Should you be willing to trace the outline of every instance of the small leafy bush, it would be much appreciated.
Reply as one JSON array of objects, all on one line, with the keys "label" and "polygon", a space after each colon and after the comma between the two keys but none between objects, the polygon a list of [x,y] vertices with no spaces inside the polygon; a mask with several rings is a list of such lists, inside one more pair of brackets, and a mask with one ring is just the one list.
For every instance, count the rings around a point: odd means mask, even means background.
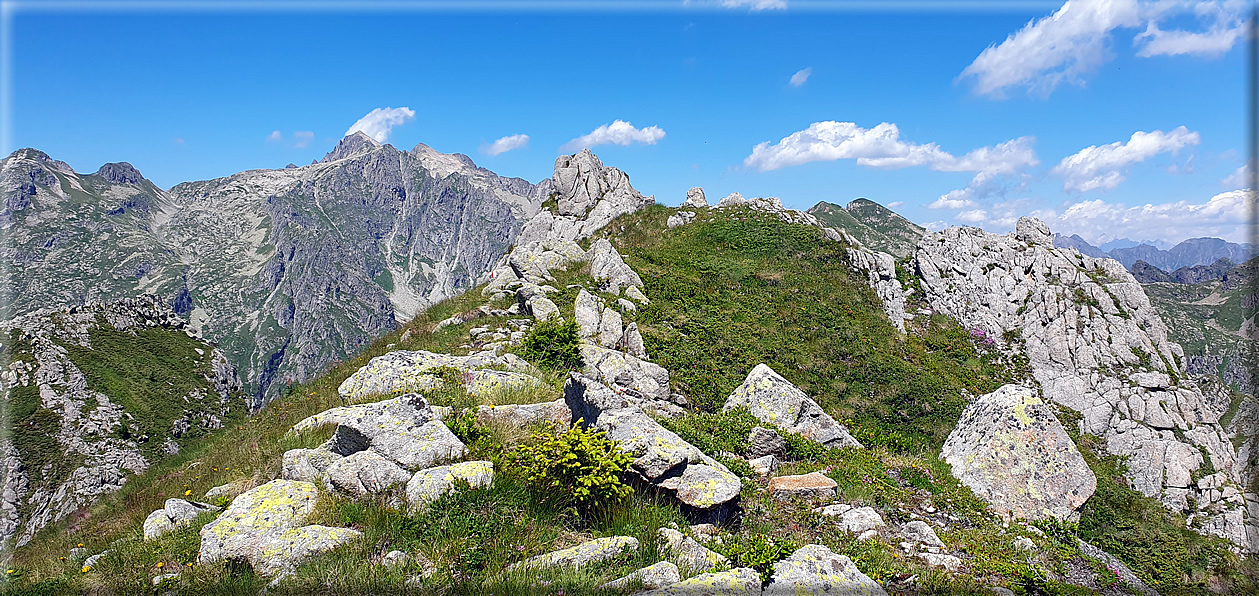
[{"label": "small leafy bush", "polygon": [[634,458],[620,451],[617,443],[606,438],[605,433],[582,428],[583,420],[579,420],[570,429],[557,435],[545,432],[534,433],[530,441],[513,451],[510,457],[522,472],[528,485],[540,501],[559,507],[573,506],[583,511],[589,511],[594,505],[619,503],[632,493],[632,489],[621,481],[620,476]]},{"label": "small leafy bush", "polygon": [[558,318],[554,318],[537,322],[526,335],[522,343],[524,358],[542,369],[557,371],[577,369],[581,367],[580,343],[579,328],[575,321],[568,321]]},{"label": "small leafy bush", "polygon": [[726,556],[731,559],[733,566],[748,567],[758,570],[763,581],[768,581],[772,572],[772,567],[774,563],[791,555],[797,548],[796,544],[788,538],[777,538],[759,533],[742,536],[726,549]]}]

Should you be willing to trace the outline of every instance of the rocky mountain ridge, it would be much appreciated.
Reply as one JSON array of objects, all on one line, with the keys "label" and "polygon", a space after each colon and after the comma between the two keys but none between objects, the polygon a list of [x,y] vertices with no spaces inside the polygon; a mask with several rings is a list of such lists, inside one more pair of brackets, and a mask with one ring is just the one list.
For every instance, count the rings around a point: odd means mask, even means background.
[{"label": "rocky mountain ridge", "polygon": [[5,203],[0,218],[6,240],[0,254],[10,265],[3,297],[9,317],[47,306],[67,306],[150,293],[162,296],[199,333],[218,344],[240,368],[256,409],[281,393],[288,382],[305,379],[430,305],[474,286],[515,240],[525,220],[533,216],[550,193],[550,180],[537,184],[497,176],[461,156],[443,155],[422,144],[409,152],[382,145],[361,132],[346,137],[320,161],[307,167],[249,171],[214,180],[184,183],[163,192],[128,164],[108,164],[95,174],[81,175],[37,150],[15,151],[0,167]]},{"label": "rocky mountain ridge", "polygon": [[4,458],[0,465],[0,546],[22,546],[44,527],[61,520],[126,484],[131,476],[143,473],[160,458],[180,452],[182,443],[218,429],[246,409],[236,369],[219,350],[188,335],[185,322],[155,295],[109,303],[95,303],[67,309],[42,309],[0,324],[0,354],[7,365],[0,374],[5,419],[11,426],[0,441]]},{"label": "rocky mountain ridge", "polygon": [[1055,246],[1066,248],[1074,248],[1082,254],[1096,258],[1114,258],[1131,270],[1140,261],[1166,272],[1175,271],[1182,268],[1209,265],[1224,257],[1235,263],[1241,263],[1259,254],[1259,249],[1249,244],[1239,244],[1216,238],[1194,238],[1182,241],[1166,250],[1143,242],[1132,246],[1119,246],[1107,251],[1092,245],[1077,235],[1066,236],[1061,234],[1054,234],[1052,239]]}]

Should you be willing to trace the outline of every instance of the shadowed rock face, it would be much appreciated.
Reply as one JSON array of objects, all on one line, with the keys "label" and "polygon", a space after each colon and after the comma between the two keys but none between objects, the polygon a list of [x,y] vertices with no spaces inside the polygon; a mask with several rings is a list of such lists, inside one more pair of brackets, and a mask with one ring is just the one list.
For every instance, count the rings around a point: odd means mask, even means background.
[{"label": "shadowed rock face", "polygon": [[256,409],[279,394],[289,382],[304,380],[336,360],[342,359],[429,305],[473,287],[515,241],[523,222],[536,213],[552,185],[498,177],[462,156],[444,155],[422,145],[407,153],[358,133],[343,139],[321,162],[300,168],[249,171],[214,180],[184,183],[163,192],[127,163],[106,164],[96,174],[81,174],[35,150],[19,150],[0,163],[0,189],[6,198],[0,216],[0,231],[11,240],[0,248],[0,259],[14,263],[9,286],[0,286],[0,320],[44,306],[67,306],[152,292],[179,306],[197,332],[218,344],[240,368]]}]

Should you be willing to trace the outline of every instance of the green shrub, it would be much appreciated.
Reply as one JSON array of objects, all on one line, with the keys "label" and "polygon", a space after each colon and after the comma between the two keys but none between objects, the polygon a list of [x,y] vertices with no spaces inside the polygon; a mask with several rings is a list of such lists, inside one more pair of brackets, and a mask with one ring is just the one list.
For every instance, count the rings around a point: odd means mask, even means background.
[{"label": "green shrub", "polygon": [[570,429],[557,435],[546,432],[532,434],[531,440],[511,453],[512,462],[521,470],[529,486],[539,500],[559,507],[574,506],[583,511],[589,511],[594,505],[618,503],[632,493],[632,489],[621,481],[620,475],[634,458],[620,451],[617,443],[606,438],[604,433],[582,428],[583,420],[579,420]]},{"label": "green shrub", "polygon": [[575,321],[568,321],[558,318],[553,318],[549,320],[539,321],[532,327],[523,340],[523,357],[542,369],[557,371],[577,369],[581,367],[580,342],[579,329]]},{"label": "green shrub", "polygon": [[768,581],[772,572],[772,567],[774,563],[791,555],[798,548],[794,542],[786,538],[776,538],[759,533],[741,535],[725,549],[726,556],[731,560],[732,566],[753,568],[759,572],[763,581]]}]

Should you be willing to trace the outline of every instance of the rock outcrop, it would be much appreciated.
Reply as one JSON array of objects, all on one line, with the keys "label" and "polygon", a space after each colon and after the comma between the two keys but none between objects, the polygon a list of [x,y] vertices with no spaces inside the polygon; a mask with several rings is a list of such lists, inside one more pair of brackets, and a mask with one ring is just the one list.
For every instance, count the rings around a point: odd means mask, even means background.
[{"label": "rock outcrop", "polygon": [[772,576],[763,593],[767,596],[793,596],[799,594],[831,594],[847,596],[887,596],[879,584],[861,572],[848,557],[836,554],[824,546],[813,544],[800,548],[788,558],[774,563]]},{"label": "rock outcrop", "polygon": [[[186,441],[222,427],[231,410],[244,411],[245,401],[235,369],[216,348],[189,335],[185,320],[154,295],[115,302],[37,311],[0,324],[0,357],[6,366],[0,373],[0,399],[11,408],[11,418],[5,421],[14,432],[0,440],[0,550],[25,544],[38,530],[92,504],[99,497],[121,489],[132,475],[143,473],[157,458],[178,452]],[[150,373],[173,376],[180,384],[176,390],[165,384],[160,388],[172,394],[111,397],[98,376],[90,377],[83,370],[105,371],[124,377],[134,373],[118,368],[174,355],[187,365]],[[94,348],[112,351],[108,357],[97,357]]]},{"label": "rock outcrop", "polygon": [[1031,520],[1078,520],[1078,510],[1097,488],[1096,478],[1072,441],[1047,405],[1040,400],[1033,389],[1007,384],[994,392],[981,396],[965,409],[958,423],[943,445],[941,456],[952,468],[952,474],[988,503],[991,509],[1000,515]]},{"label": "rock outcrop", "polygon": [[860,443],[848,433],[847,429],[832,418],[815,402],[784,378],[762,363],[753,368],[745,380],[726,400],[723,411],[746,407],[753,416],[784,431],[799,435],[828,447],[838,448],[849,447],[861,447]]},{"label": "rock outcrop", "polygon": [[[416,351],[396,350],[374,358],[343,381],[337,390],[344,399],[352,400],[374,395],[395,395],[401,393],[430,390],[440,386],[441,382],[434,373],[439,368],[452,368],[465,373],[476,373],[495,367],[520,372],[532,370],[531,366],[514,354],[508,353],[499,356],[491,352],[474,353],[468,356],[455,356],[430,352],[422,350]],[[468,379],[474,381],[478,378],[474,375]]]},{"label": "rock outcrop", "polygon": [[956,318],[964,326],[1006,350],[1026,354],[1029,368],[1046,401],[1081,413],[1080,431],[1102,437],[1109,452],[1128,457],[1128,477],[1134,489],[1162,501],[1168,508],[1204,517],[1204,527],[1249,551],[1259,551],[1259,525],[1249,519],[1242,490],[1245,484],[1229,434],[1218,424],[1224,412],[1218,400],[1206,399],[1197,384],[1185,376],[1182,348],[1168,340],[1167,328],[1136,281],[1119,262],[1053,247],[1048,226],[1032,218],[1021,218],[1014,233],[1000,236],[972,228],[951,228],[923,237],[913,261],[931,309]]},{"label": "rock outcrop", "polygon": [[602,561],[616,557],[627,551],[638,550],[639,542],[636,538],[623,536],[615,536],[596,539],[572,547],[536,556],[526,560],[509,565],[505,570],[510,571],[518,569],[536,569],[556,567],[566,567],[575,568],[595,562]]},{"label": "rock outcrop", "polygon": [[301,432],[327,425],[336,425],[335,433],[322,448],[337,455],[348,456],[368,449],[410,471],[420,470],[457,460],[466,453],[466,447],[434,413],[423,396],[416,394],[407,394],[400,397],[379,402],[336,408],[308,417],[294,426],[292,432]]},{"label": "rock outcrop", "polygon": [[177,528],[188,524],[203,513],[218,511],[218,507],[204,503],[190,502],[183,499],[171,498],[166,501],[164,507],[153,512],[143,522],[142,530],[144,540],[151,540]]}]

